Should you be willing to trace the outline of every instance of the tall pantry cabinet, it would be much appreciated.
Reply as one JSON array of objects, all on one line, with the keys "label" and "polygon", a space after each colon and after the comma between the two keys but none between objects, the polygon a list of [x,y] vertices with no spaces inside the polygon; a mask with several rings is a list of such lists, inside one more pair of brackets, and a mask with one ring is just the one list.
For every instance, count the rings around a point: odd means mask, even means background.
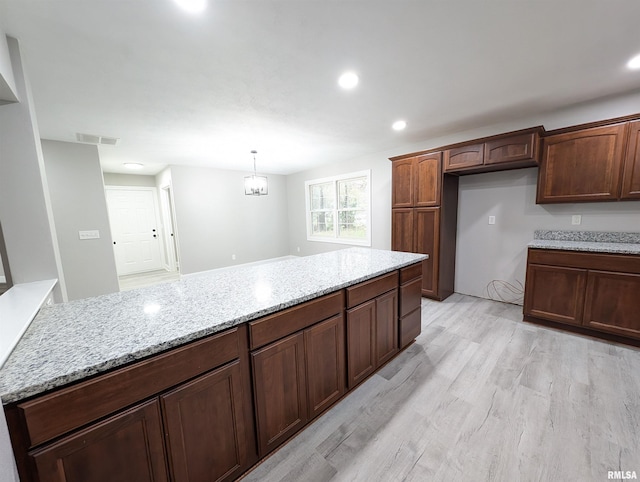
[{"label": "tall pantry cabinet", "polygon": [[458,189],[458,176],[443,175],[442,164],[442,151],[436,151],[418,155],[412,154],[391,158],[392,164],[392,250],[426,254],[430,257],[423,262],[422,295],[438,300],[443,300],[453,293],[454,285]]}]

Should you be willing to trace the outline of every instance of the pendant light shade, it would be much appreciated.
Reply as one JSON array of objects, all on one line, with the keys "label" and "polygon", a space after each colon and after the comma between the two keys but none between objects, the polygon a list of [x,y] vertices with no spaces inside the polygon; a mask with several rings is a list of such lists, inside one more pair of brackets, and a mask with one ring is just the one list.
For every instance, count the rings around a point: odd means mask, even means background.
[{"label": "pendant light shade", "polygon": [[249,176],[245,176],[244,181],[245,191],[245,195],[259,196],[268,194],[268,181],[266,176],[258,176],[256,173],[256,157],[257,151],[252,149],[251,153],[253,156],[253,175]]}]

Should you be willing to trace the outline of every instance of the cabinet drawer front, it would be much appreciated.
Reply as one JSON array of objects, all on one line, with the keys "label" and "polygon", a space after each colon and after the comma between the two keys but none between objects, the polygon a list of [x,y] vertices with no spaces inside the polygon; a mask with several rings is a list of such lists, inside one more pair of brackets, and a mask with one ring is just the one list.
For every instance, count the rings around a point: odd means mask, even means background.
[{"label": "cabinet drawer front", "polygon": [[640,274],[640,256],[634,255],[593,253],[585,252],[540,249],[530,248],[528,254],[528,262],[534,264],[552,265],[559,266],[606,271],[613,271]]},{"label": "cabinet drawer front", "polygon": [[485,149],[484,164],[496,164],[500,163],[522,161],[535,159],[539,137],[536,133],[532,133],[485,142]]},{"label": "cabinet drawer front", "polygon": [[28,432],[31,447],[63,434],[158,393],[188,379],[239,357],[238,338],[238,330],[246,328],[238,327],[149,359],[95,378],[17,405],[24,418]]},{"label": "cabinet drawer front", "polygon": [[341,290],[336,292],[310,301],[249,323],[250,343],[250,349],[256,349],[260,347],[296,332],[339,313],[344,309],[344,294]]},{"label": "cabinet drawer front", "polygon": [[401,349],[410,344],[421,332],[421,309],[418,308],[399,320],[399,341]]},{"label": "cabinet drawer front", "polygon": [[472,167],[482,166],[484,162],[484,143],[465,146],[449,149],[444,152],[444,171],[449,172]]},{"label": "cabinet drawer front", "polygon": [[524,314],[542,319],[577,325],[582,325],[585,289],[587,270],[579,269],[529,264],[527,269],[525,289]]},{"label": "cabinet drawer front", "polygon": [[347,298],[347,308],[351,308],[361,303],[365,302],[397,287],[398,285],[398,271],[393,272],[356,285],[352,287],[346,288]]},{"label": "cabinet drawer front", "polygon": [[586,300],[585,307],[584,324],[594,329],[636,338],[640,338],[640,275],[595,271],[589,271],[588,275]]},{"label": "cabinet drawer front", "polygon": [[415,264],[401,269],[400,272],[400,285],[404,284],[414,279],[418,278],[422,276],[422,263],[420,262]]},{"label": "cabinet drawer front", "polygon": [[399,314],[401,317],[406,315],[410,312],[421,306],[422,284],[422,278],[418,278],[400,287],[400,307]]},{"label": "cabinet drawer front", "polygon": [[120,480],[147,482],[160,482],[168,480],[164,454],[160,413],[157,400],[153,400],[126,411],[34,452],[30,454],[36,464],[39,482],[109,482]]}]

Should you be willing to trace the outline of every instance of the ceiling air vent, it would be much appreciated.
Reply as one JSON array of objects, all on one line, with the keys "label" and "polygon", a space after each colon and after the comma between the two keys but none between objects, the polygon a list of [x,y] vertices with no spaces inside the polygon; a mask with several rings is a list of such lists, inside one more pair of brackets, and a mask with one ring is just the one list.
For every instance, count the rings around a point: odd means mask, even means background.
[{"label": "ceiling air vent", "polygon": [[109,145],[114,146],[118,144],[121,138],[93,135],[89,134],[77,133],[76,137],[79,142],[97,145]]}]

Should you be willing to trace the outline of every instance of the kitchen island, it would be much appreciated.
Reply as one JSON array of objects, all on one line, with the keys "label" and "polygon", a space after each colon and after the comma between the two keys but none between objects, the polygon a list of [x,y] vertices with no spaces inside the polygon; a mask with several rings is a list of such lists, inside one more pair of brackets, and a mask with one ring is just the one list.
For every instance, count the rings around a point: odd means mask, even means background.
[{"label": "kitchen island", "polygon": [[411,342],[420,331],[420,292],[422,255],[356,248],[318,255],[191,276],[178,282],[71,302],[42,309],[0,372],[0,391],[22,480],[169,480],[233,480],[317,417]]}]

